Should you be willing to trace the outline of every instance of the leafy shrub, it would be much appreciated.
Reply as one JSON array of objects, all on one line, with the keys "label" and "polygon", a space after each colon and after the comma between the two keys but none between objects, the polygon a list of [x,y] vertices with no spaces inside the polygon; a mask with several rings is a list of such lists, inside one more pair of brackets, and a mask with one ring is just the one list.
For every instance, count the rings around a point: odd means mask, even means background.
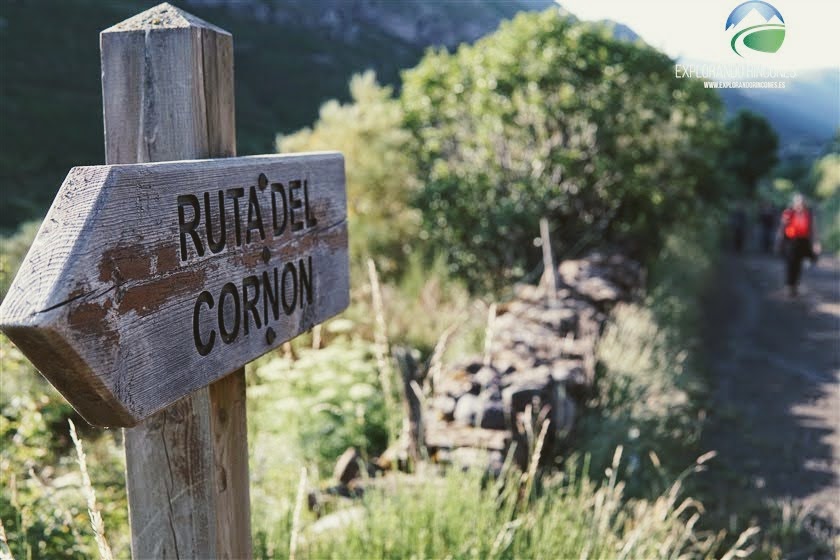
[{"label": "leafy shrub", "polygon": [[[248,391],[252,447],[256,452],[261,442],[274,441],[265,450],[274,453],[278,442],[294,438],[284,445],[290,452],[285,458],[297,460],[297,464],[314,463],[324,474],[331,472],[334,462],[347,447],[354,446],[368,456],[380,454],[388,444],[384,395],[380,389],[372,344],[363,340],[342,338],[319,350],[297,348],[297,357],[275,355],[256,363]],[[353,328],[338,321],[341,329]],[[293,456],[291,450],[297,450],[298,456]]]},{"label": "leafy shrub", "polygon": [[820,236],[822,247],[824,252],[840,254],[840,193],[835,193],[829,198],[820,203],[818,210],[818,223],[820,230]]},{"label": "leafy shrub", "polygon": [[555,246],[562,256],[615,240],[636,251],[655,255],[661,231],[696,211],[700,200],[717,198],[721,185],[714,167],[723,136],[720,99],[693,80],[674,80],[672,60],[652,48],[613,39],[607,27],[576,22],[552,9],[540,14],[521,14],[472,46],[463,44],[454,55],[442,50],[429,52],[417,67],[405,72],[401,98],[413,142],[409,145],[425,188],[418,191],[414,202],[423,215],[423,235],[428,237],[429,252],[446,255],[452,276],[467,280],[472,289],[498,287],[539,261],[539,250],[534,244],[540,217],[547,217],[552,224]]},{"label": "leafy shrub", "polygon": [[403,113],[400,104],[392,98],[392,88],[378,85],[374,73],[369,71],[352,77],[349,84],[352,102],[343,105],[333,99],[321,107],[318,121],[310,128],[305,128],[287,136],[278,136],[276,144],[279,152],[293,152],[327,150],[341,150],[346,160],[347,186],[351,255],[356,265],[363,264],[366,258],[375,256],[381,271],[391,276],[403,262],[416,238],[419,219],[416,212],[408,204],[409,196],[415,188],[414,165],[406,147],[410,134],[402,127]]}]

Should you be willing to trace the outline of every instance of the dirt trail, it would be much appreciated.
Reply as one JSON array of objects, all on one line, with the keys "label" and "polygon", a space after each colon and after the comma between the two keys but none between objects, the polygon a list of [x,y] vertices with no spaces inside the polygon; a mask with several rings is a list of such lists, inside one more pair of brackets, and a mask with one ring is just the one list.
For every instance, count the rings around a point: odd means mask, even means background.
[{"label": "dirt trail", "polygon": [[756,255],[730,256],[723,260],[715,289],[707,304],[706,348],[711,378],[710,424],[704,437],[704,448],[720,452],[709,474],[716,509],[723,514],[749,509],[751,505],[766,501],[791,502],[812,512],[827,531],[836,535],[840,529],[840,261],[824,258],[815,267],[805,270],[799,298],[789,298],[782,284],[783,264],[778,258]]}]

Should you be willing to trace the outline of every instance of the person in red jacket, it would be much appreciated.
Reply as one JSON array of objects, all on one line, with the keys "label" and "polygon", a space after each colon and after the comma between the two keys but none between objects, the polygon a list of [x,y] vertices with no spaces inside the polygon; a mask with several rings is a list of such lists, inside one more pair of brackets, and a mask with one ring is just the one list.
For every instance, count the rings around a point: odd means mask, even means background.
[{"label": "person in red jacket", "polygon": [[803,260],[809,258],[815,261],[821,249],[817,236],[817,231],[815,219],[810,209],[806,206],[804,197],[797,192],[793,197],[791,206],[785,209],[782,214],[778,236],[780,247],[786,262],[786,284],[791,296],[797,295]]}]

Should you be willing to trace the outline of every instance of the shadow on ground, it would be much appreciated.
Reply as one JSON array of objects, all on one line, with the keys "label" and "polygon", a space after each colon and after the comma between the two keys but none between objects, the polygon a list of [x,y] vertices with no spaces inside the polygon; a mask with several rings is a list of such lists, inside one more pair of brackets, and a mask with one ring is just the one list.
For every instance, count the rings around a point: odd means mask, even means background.
[{"label": "shadow on ground", "polygon": [[[768,536],[782,543],[785,557],[822,555],[816,542],[831,543],[840,533],[840,347],[840,263],[835,259],[824,259],[804,273],[800,296],[791,299],[783,288],[783,263],[776,257],[752,254],[727,256],[721,260],[714,288],[705,302],[704,337],[711,392],[708,410],[709,420],[702,443],[704,449],[714,449],[720,454],[698,481],[711,516],[733,528],[757,522],[770,532],[785,533]],[[795,519],[803,520],[811,536],[795,534]]]}]

